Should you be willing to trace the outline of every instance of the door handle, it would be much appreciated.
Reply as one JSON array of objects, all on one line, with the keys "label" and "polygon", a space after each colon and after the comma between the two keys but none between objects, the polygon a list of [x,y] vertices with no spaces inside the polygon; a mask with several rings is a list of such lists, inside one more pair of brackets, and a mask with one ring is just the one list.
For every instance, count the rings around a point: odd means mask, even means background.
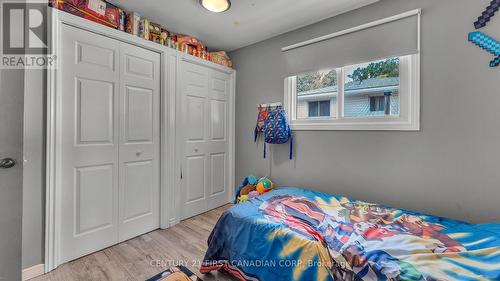
[{"label": "door handle", "polygon": [[16,162],[14,159],[10,158],[5,158],[0,161],[0,168],[5,169],[11,168],[15,166]]}]

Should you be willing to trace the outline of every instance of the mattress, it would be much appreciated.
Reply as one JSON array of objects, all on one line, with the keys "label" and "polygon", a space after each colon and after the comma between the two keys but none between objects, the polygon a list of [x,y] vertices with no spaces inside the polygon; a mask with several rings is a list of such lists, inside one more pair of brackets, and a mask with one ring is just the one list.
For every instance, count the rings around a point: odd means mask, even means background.
[{"label": "mattress", "polygon": [[374,204],[339,196],[290,187],[278,189],[230,208],[222,215],[208,239],[208,248],[200,272],[205,273],[216,270],[224,270],[240,280],[305,280],[429,280],[500,280],[500,224],[474,225],[459,221]]}]

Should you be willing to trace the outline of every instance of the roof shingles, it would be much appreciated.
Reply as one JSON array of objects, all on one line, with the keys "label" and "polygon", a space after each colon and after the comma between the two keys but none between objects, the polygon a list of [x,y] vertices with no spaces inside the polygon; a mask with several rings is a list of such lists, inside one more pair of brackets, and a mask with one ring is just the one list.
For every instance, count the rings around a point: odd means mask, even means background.
[{"label": "roof shingles", "polygon": [[[375,88],[380,88],[394,86],[399,86],[399,77],[390,77],[388,78],[372,78],[364,80],[360,82],[358,81],[354,81],[348,82],[345,86],[345,90],[346,92],[355,90]],[[326,93],[337,92],[337,85],[328,87],[301,92],[296,95],[301,96],[319,94]]]}]

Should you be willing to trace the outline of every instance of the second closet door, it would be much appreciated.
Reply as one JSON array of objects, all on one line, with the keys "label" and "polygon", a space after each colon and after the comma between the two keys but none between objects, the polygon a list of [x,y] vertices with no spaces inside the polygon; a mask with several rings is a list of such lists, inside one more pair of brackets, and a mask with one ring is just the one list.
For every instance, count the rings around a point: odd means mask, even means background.
[{"label": "second closet door", "polygon": [[228,157],[229,153],[228,130],[230,83],[230,75],[210,68],[186,61],[181,61],[179,74],[180,82],[180,90],[177,94],[180,104],[180,112],[179,117],[181,124],[178,132],[179,146],[181,153],[182,178],[181,183],[181,219],[185,219],[218,207],[228,203],[229,170]]}]

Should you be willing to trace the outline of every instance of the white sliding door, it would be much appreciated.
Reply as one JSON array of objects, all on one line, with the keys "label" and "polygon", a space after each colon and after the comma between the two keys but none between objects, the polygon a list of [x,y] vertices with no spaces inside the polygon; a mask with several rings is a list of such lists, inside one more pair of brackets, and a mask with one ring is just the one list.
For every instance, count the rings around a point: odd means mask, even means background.
[{"label": "white sliding door", "polygon": [[122,43],[120,58],[120,120],[121,124],[119,161],[120,165],[120,222],[119,235],[120,241],[125,240],[155,229],[159,227],[159,137],[160,132],[159,117],[160,55],[156,53],[128,44]]},{"label": "white sliding door", "polygon": [[104,248],[142,233],[159,228],[159,115],[160,56],[156,53],[73,27],[63,25],[61,37],[60,78],[61,91],[59,95],[61,131],[57,133],[61,164],[56,171],[60,179],[61,207],[61,261],[65,262]]},{"label": "white sliding door", "polygon": [[181,186],[181,220],[220,206],[228,202],[229,167],[228,158],[229,145],[228,132],[230,76],[207,67],[181,60],[179,75],[180,81],[180,90],[177,95],[180,100],[180,128],[178,132],[180,141],[182,175]]}]

